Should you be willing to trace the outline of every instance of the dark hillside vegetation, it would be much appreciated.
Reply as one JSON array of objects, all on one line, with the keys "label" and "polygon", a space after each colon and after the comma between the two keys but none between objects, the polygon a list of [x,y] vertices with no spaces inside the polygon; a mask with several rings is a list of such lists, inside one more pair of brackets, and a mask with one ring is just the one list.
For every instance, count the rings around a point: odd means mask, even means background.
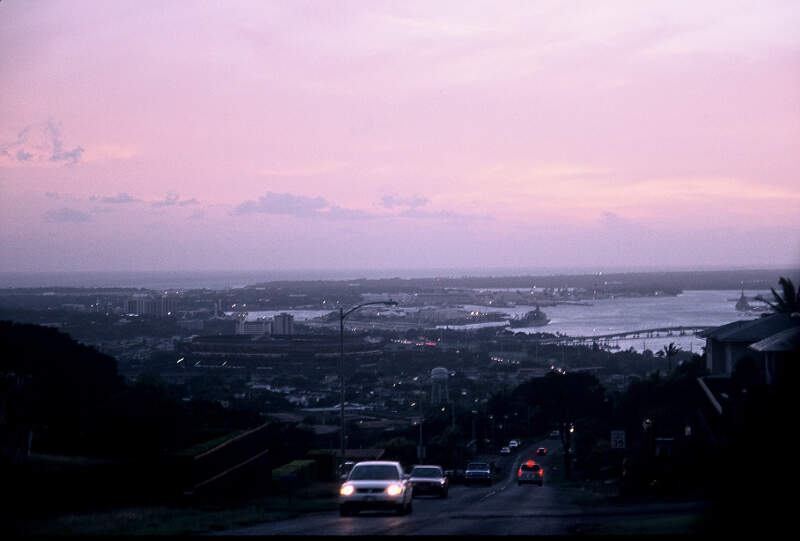
[{"label": "dark hillside vegetation", "polygon": [[69,336],[53,328],[2,321],[0,325],[0,391],[3,419],[0,430],[6,457],[18,458],[31,452],[102,457],[131,457],[184,448],[209,435],[258,425],[262,422],[257,413],[224,409],[219,403],[202,401],[183,402],[171,389],[156,377],[144,376],[129,385],[117,374],[117,360],[92,348],[78,343]]}]

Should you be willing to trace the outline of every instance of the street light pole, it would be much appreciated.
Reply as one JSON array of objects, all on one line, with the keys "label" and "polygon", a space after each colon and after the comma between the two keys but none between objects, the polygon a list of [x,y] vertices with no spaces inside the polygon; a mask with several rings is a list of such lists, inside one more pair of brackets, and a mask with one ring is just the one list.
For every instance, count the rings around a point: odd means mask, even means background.
[{"label": "street light pole", "polygon": [[345,399],[344,376],[344,352],[343,329],[344,317],[343,308],[340,306],[340,351],[339,366],[340,400],[340,441],[341,453],[340,455],[341,463],[345,463],[345,430],[344,403]]},{"label": "street light pole", "polygon": [[344,404],[345,400],[344,369],[344,319],[353,312],[365,306],[372,305],[376,305],[397,306],[397,302],[390,300],[388,301],[379,301],[363,303],[344,311],[344,307],[340,307],[340,351],[339,368],[340,390],[340,458],[343,464],[345,460],[345,408]]}]

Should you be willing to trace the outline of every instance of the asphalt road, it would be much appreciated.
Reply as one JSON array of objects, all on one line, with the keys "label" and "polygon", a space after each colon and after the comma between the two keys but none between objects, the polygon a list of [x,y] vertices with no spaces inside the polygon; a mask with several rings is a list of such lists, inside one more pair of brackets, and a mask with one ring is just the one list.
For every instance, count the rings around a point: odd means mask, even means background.
[{"label": "asphalt road", "polygon": [[[358,516],[340,517],[337,511],[308,514],[298,518],[221,532],[225,535],[557,535],[587,533],[605,524],[628,520],[633,516],[641,520],[651,516],[655,519],[663,518],[682,511],[680,507],[595,508],[576,505],[572,499],[580,490],[548,486],[547,475],[556,457],[535,455],[536,447],[543,446],[552,449],[560,449],[561,444],[554,439],[525,445],[510,456],[496,456],[494,464],[502,469],[502,481],[497,481],[490,486],[475,486],[451,485],[447,499],[430,496],[415,497],[413,514],[398,517],[392,513],[362,511]],[[544,486],[530,485],[517,486],[516,469],[520,462],[532,458],[544,466],[545,474]],[[682,512],[696,512],[690,507]]]}]

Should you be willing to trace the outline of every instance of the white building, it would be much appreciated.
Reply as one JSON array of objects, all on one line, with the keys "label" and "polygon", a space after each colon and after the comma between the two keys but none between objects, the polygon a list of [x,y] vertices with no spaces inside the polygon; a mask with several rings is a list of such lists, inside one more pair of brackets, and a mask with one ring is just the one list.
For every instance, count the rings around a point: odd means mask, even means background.
[{"label": "white building", "polygon": [[267,319],[262,317],[252,321],[248,321],[244,318],[237,319],[236,326],[236,335],[250,335],[259,336],[271,333],[272,327],[272,323]]}]

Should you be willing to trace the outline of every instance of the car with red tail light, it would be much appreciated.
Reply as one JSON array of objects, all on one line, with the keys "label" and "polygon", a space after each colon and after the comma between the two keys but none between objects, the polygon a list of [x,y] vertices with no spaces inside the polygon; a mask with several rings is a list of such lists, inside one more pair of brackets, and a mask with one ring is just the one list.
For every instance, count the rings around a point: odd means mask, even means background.
[{"label": "car with red tail light", "polygon": [[518,486],[525,484],[538,484],[539,486],[543,486],[543,481],[544,471],[540,465],[531,460],[528,460],[520,464],[517,473],[517,478]]}]

